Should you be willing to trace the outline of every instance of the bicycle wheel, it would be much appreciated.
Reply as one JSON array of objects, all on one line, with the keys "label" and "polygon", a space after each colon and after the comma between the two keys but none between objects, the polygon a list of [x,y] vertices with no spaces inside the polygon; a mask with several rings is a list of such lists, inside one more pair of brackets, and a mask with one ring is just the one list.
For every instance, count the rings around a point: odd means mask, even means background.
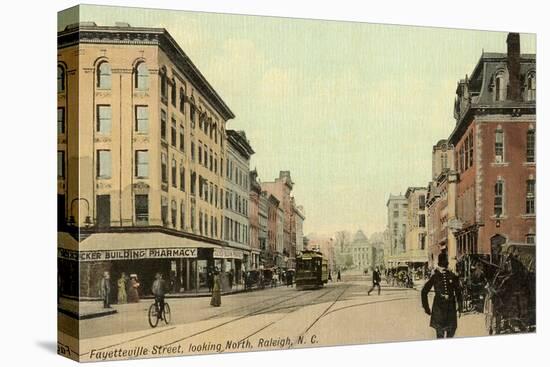
[{"label": "bicycle wheel", "polygon": [[171,320],[171,311],[168,303],[164,302],[163,318],[166,324],[169,324]]},{"label": "bicycle wheel", "polygon": [[150,305],[148,312],[148,320],[151,327],[154,328],[157,326],[158,322],[158,317],[155,303],[154,303]]}]

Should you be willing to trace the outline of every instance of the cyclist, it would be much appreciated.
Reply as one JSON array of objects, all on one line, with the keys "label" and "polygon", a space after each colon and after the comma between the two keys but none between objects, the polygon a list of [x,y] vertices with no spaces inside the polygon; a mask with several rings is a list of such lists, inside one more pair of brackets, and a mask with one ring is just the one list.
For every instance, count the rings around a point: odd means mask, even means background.
[{"label": "cyclist", "polygon": [[158,315],[161,320],[163,319],[164,303],[165,294],[167,290],[166,283],[161,273],[157,272],[155,276],[155,280],[152,286],[152,292],[155,298],[155,303]]}]

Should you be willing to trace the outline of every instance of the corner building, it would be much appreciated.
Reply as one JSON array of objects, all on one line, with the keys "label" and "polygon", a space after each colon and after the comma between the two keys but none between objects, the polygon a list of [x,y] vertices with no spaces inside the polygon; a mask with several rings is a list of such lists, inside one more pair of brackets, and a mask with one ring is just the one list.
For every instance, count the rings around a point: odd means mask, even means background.
[{"label": "corner building", "polygon": [[455,148],[455,164],[458,175],[456,198],[456,219],[452,226],[456,242],[456,258],[469,253],[492,255],[504,244],[534,244],[536,232],[535,192],[536,170],[535,142],[536,120],[536,54],[520,54],[520,34],[510,33],[507,39],[507,53],[483,53],[470,76],[458,81],[454,113],[457,123],[448,140]]},{"label": "corner building", "polygon": [[58,33],[58,189],[59,251],[60,271],[72,271],[76,267],[80,269],[80,288],[69,291],[84,297],[95,297],[99,294],[97,284],[104,271],[110,271],[113,284],[122,272],[138,275],[142,293],[148,293],[155,272],[160,271],[171,283],[173,293],[207,289],[206,279],[207,267],[214,265],[214,253],[225,247],[222,237],[222,228],[226,121],[236,117],[169,33],[164,29],[132,27],[124,23],[113,27],[81,22]]}]

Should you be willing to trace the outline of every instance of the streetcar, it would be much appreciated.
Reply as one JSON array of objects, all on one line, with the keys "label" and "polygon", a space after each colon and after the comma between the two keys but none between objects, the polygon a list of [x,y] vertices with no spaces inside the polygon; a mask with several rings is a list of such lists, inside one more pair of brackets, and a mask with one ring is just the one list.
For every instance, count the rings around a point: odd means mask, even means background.
[{"label": "streetcar", "polygon": [[306,250],[296,257],[296,262],[295,281],[297,289],[313,289],[323,287],[324,284],[328,282],[328,261],[321,252]]}]

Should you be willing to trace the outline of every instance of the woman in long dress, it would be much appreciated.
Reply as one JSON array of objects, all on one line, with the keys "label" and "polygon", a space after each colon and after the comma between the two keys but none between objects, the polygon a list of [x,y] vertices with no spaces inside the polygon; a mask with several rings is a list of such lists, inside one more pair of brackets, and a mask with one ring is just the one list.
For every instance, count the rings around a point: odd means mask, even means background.
[{"label": "woman in long dress", "polygon": [[118,290],[118,304],[123,304],[127,302],[127,294],[126,290],[127,284],[126,274],[123,272],[117,282]]},{"label": "woman in long dress", "polygon": [[128,290],[128,302],[131,303],[135,303],[139,302],[139,294],[138,289],[140,285],[140,284],[137,280],[137,275],[135,274],[131,274]]},{"label": "woman in long dress", "polygon": [[219,272],[216,271],[214,274],[213,281],[213,285],[212,296],[210,304],[212,306],[217,307],[221,306],[221,288]]}]

